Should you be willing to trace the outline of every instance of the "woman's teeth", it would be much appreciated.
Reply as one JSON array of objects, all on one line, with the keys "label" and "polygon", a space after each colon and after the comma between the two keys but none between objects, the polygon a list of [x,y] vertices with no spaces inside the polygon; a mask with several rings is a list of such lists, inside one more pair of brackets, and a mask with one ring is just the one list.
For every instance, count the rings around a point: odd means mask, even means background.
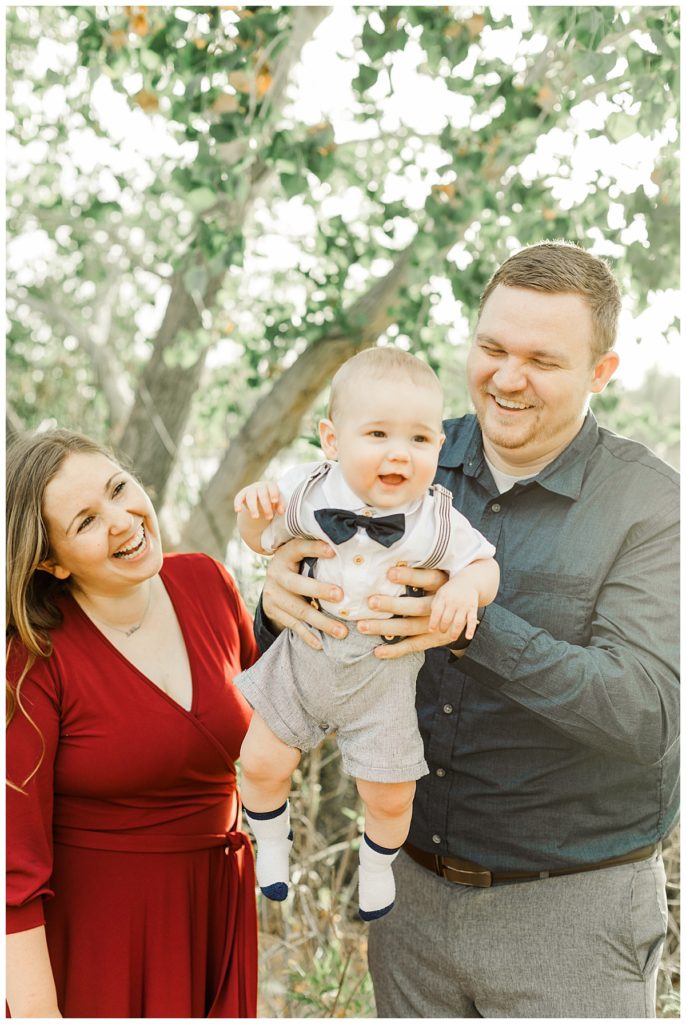
[{"label": "woman's teeth", "polygon": [[145,530],[142,522],[136,536],[136,541],[132,547],[115,552],[113,557],[126,560],[131,558],[137,554],[140,550],[145,541]]}]

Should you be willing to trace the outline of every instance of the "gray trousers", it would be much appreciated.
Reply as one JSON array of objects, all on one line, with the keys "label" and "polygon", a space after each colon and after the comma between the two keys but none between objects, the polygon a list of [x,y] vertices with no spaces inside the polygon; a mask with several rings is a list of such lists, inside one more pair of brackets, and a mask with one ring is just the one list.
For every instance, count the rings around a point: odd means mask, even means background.
[{"label": "gray trousers", "polygon": [[396,906],[391,913],[370,925],[369,959],[378,1017],[418,1018],[505,1017],[570,1017],[637,1018],[654,1017],[657,971],[667,927],[667,913],[664,866],[659,853],[642,862],[573,875],[483,888],[460,886],[436,876],[401,852],[394,865],[397,890]]}]

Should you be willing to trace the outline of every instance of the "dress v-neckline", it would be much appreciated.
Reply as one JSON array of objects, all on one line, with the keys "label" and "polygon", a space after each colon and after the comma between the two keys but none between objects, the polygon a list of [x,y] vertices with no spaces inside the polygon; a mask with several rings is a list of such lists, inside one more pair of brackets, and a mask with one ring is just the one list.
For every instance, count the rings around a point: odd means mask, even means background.
[{"label": "dress v-neckline", "polygon": [[189,708],[185,707],[148,676],[115,645],[86,613],[70,592],[69,597],[79,613],[107,646],[111,650],[150,687],[180,711],[187,715],[196,716],[198,695],[197,678],[191,655],[191,650],[185,628],[180,618],[171,592],[164,577],[165,566],[163,564],[158,575],[169,600],[179,628],[186,653],[189,667],[191,682],[191,703]]}]

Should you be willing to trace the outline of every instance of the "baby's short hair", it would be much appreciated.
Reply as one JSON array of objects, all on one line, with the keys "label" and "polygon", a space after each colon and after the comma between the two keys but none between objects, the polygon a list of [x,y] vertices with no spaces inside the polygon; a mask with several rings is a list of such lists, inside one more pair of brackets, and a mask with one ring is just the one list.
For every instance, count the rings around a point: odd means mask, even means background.
[{"label": "baby's short hair", "polygon": [[365,349],[343,363],[332,379],[327,416],[332,420],[341,413],[342,397],[352,381],[359,376],[364,376],[365,380],[375,379],[382,380],[404,377],[419,385],[433,387],[436,391],[442,410],[443,400],[443,389],[435,372],[429,365],[410,353],[392,346]]}]

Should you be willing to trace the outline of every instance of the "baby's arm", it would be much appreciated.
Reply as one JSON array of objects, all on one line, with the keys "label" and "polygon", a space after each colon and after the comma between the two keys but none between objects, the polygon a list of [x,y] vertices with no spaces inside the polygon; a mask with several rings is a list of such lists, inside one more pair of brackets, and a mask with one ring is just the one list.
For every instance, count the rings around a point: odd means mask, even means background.
[{"label": "baby's arm", "polygon": [[240,490],[235,497],[234,508],[237,514],[238,529],[244,542],[256,552],[262,554],[272,554],[262,547],[261,539],[264,531],[273,519],[275,513],[285,514],[285,506],[277,484],[267,481],[258,481]]},{"label": "baby's arm", "polygon": [[458,634],[464,629],[465,639],[469,640],[473,637],[477,624],[477,611],[494,600],[498,589],[500,574],[497,562],[492,558],[482,558],[474,561],[452,576],[437,592],[432,602],[429,628],[430,632],[446,632],[455,630]]}]

